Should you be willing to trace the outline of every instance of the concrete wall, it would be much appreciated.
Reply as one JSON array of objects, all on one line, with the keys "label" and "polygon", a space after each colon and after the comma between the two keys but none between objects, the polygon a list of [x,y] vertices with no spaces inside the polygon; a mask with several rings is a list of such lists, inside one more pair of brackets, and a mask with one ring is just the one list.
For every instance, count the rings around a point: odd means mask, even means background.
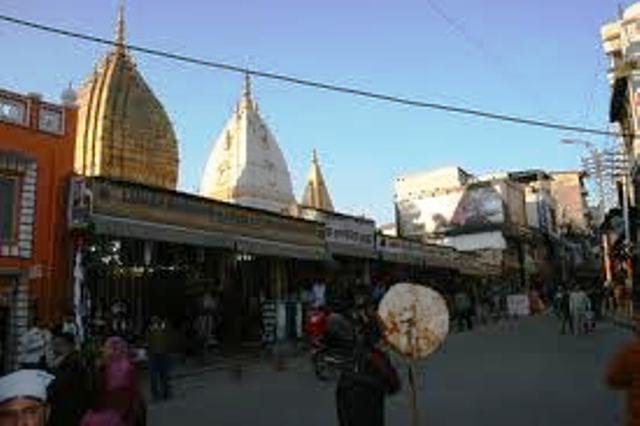
[{"label": "concrete wall", "polygon": [[404,201],[402,200],[421,198],[432,195],[430,193],[456,188],[464,186],[471,177],[471,175],[459,167],[448,167],[405,176],[398,177],[395,182],[395,188],[396,201]]},{"label": "concrete wall", "polygon": [[556,201],[556,222],[559,229],[570,227],[576,231],[585,233],[589,230],[588,209],[585,198],[586,194],[581,179],[581,174],[578,172],[570,172],[566,173],[554,173],[552,176],[551,189],[552,195]]},{"label": "concrete wall", "polygon": [[544,181],[538,181],[527,185],[525,188],[525,195],[527,226],[535,228],[547,233],[555,233],[555,220],[556,202],[551,193],[551,188],[549,183]]}]

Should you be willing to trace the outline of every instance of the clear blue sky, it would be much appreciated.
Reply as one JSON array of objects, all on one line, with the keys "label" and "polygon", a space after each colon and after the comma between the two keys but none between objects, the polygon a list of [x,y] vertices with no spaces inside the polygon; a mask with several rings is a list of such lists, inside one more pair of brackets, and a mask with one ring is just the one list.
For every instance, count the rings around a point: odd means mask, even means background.
[{"label": "clear blue sky", "polygon": [[[469,42],[428,6],[427,0],[365,1],[240,0],[224,2],[197,0],[172,1],[126,0],[128,42],[273,71],[397,95],[602,128],[607,126],[608,96],[605,59],[599,43],[599,26],[616,16],[618,1],[608,0],[533,1],[523,0],[433,0],[465,29]],[[608,142],[603,138],[581,136],[387,104],[259,79],[254,80],[254,94],[286,157],[297,197],[302,190],[313,147],[317,148],[327,183],[337,209],[347,213],[367,214],[384,223],[393,219],[393,180],[396,175],[457,164],[472,172],[539,167],[547,169],[577,168],[581,149],[559,144],[562,137],[585,138],[599,144]],[[180,188],[195,190],[213,139],[220,131],[240,93],[243,76],[186,65],[135,54],[139,68],[168,111],[180,140]],[[0,23],[0,87],[23,92],[36,91],[55,101],[70,79],[77,86],[107,48]],[[118,0],[3,0],[0,4],[1,13],[112,38]]]}]

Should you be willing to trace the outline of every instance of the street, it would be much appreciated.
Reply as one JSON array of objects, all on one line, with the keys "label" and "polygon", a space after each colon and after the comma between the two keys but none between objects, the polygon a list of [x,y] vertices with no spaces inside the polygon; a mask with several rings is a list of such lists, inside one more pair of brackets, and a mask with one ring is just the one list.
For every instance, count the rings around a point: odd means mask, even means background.
[{"label": "street", "polygon": [[[483,329],[451,335],[441,350],[421,365],[419,377],[422,424],[435,425],[593,425],[604,426],[621,424],[623,396],[607,389],[603,382],[603,371],[608,357],[632,334],[607,323],[602,323],[594,336],[564,336],[558,334],[556,321],[549,316],[522,319],[515,329]],[[289,362],[284,372],[276,372],[268,363],[249,365],[239,380],[226,371],[211,372],[175,380],[175,400],[150,405],[150,424],[157,426],[186,424],[191,426],[206,425],[324,426],[336,424],[333,394],[335,384],[318,382],[311,373],[308,360],[301,358]],[[403,392],[387,401],[387,425],[409,425],[406,367],[398,362],[403,374]]]}]

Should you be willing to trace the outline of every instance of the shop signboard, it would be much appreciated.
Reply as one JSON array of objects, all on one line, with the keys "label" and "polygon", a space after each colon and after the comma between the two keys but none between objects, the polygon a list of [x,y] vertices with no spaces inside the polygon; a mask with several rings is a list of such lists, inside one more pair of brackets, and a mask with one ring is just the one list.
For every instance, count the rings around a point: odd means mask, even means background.
[{"label": "shop signboard", "polygon": [[99,217],[116,218],[124,222],[170,227],[171,231],[177,228],[193,231],[203,231],[221,235],[245,245],[257,246],[262,242],[278,243],[290,247],[304,247],[324,251],[323,224],[293,218],[269,212],[221,202],[183,193],[101,178],[91,178],[89,187],[92,202],[91,215],[94,220]]},{"label": "shop signboard", "polygon": [[325,234],[325,240],[330,251],[335,254],[348,256],[373,258],[376,254],[375,249],[375,222],[369,219],[326,211],[305,207],[301,207],[300,210],[302,217],[309,220],[317,221],[324,224]]},{"label": "shop signboard", "polygon": [[87,184],[86,178],[82,177],[72,177],[70,181],[68,207],[68,225],[73,229],[81,228],[88,225],[92,208],[92,193]]}]

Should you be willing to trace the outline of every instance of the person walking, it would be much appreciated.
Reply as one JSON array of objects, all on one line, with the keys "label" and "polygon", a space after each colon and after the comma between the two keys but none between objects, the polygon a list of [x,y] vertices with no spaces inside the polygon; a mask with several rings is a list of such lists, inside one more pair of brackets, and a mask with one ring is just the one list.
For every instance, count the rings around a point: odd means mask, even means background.
[{"label": "person walking", "polygon": [[458,327],[460,331],[464,330],[466,325],[466,330],[471,330],[473,326],[471,316],[473,307],[470,299],[468,294],[464,291],[458,291],[455,296],[455,303],[458,319]]},{"label": "person walking", "polygon": [[170,395],[169,380],[169,349],[170,344],[169,339],[169,335],[166,323],[157,317],[152,317],[146,340],[149,357],[150,385],[152,398],[155,400],[163,399],[162,400],[168,399]]},{"label": "person walking", "polygon": [[66,333],[62,333],[53,337],[53,348],[55,356],[52,371],[55,378],[49,389],[50,395],[51,415],[49,421],[49,426],[60,426],[79,425],[84,414],[89,409],[91,393],[90,377],[87,373],[87,368],[80,354],[75,348],[75,340],[73,335]]},{"label": "person walking", "polygon": [[635,335],[633,339],[625,345],[611,359],[607,367],[605,379],[608,386],[615,390],[625,391],[626,395],[626,425],[633,426],[640,425],[640,336],[639,332],[640,320],[640,315],[634,315],[635,331]]},{"label": "person walking", "polygon": [[576,286],[572,286],[569,295],[569,299],[571,316],[573,325],[573,334],[580,334],[580,306],[582,302],[580,293],[580,289]]},{"label": "person walking", "polygon": [[115,336],[108,338],[104,345],[102,357],[99,361],[97,376],[97,394],[93,412],[94,416],[100,413],[104,414],[111,411],[117,413],[125,426],[135,426],[139,424],[145,424],[140,420],[145,416],[144,403],[138,385],[136,369],[131,359],[128,345],[124,339]]},{"label": "person walking", "polygon": [[590,311],[591,307],[590,301],[586,293],[582,287],[579,287],[573,295],[574,296],[573,305],[574,327],[577,334],[586,334],[588,330],[587,327],[587,313]]},{"label": "person walking", "polygon": [[357,306],[353,321],[355,332],[353,364],[350,368],[341,372],[336,391],[336,402],[338,422],[338,426],[385,426],[385,396],[399,392],[400,382],[397,372],[387,356],[378,344],[378,335],[376,319],[370,314],[374,311],[364,306]]},{"label": "person walking", "polygon": [[574,332],[574,326],[573,317],[571,311],[570,295],[568,291],[561,286],[558,293],[558,314],[560,319],[561,325],[561,334],[566,334],[566,327],[568,324],[570,333],[573,334]]}]

